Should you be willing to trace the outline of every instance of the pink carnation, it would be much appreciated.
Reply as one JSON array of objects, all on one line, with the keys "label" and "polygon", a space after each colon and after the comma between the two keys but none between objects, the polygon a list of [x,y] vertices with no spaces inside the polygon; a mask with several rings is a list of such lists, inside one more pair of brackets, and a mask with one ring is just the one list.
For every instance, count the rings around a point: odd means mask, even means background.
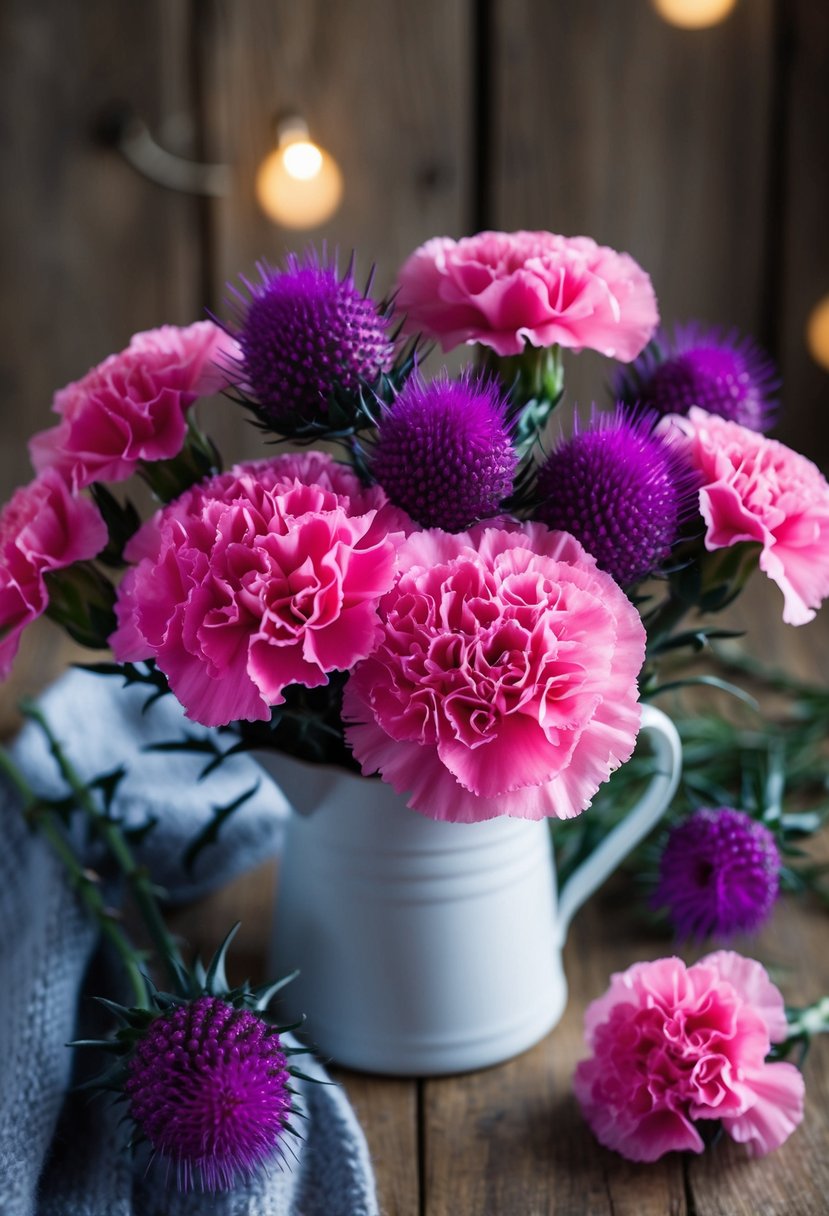
[{"label": "pink carnation", "polygon": [[712,551],[747,541],[761,544],[760,567],[781,589],[784,596],[783,621],[797,626],[812,620],[823,599],[829,596],[829,486],[815,464],[782,444],[753,430],[693,407],[686,418],[671,417],[660,425],[679,429],[687,438],[687,451],[703,478],[699,506],[706,525],[705,546]]},{"label": "pink carnation", "polygon": [[481,343],[503,356],[521,354],[526,344],[541,348],[557,345],[578,351],[587,348],[627,363],[638,355],[651,337],[660,319],[650,278],[630,256],[599,245],[587,237],[568,238],[545,232],[485,232],[457,241],[447,238],[432,238],[410,255],[399,272],[397,306],[407,312],[407,328],[439,340],[445,352],[463,343]]},{"label": "pink carnation", "polygon": [[587,806],[601,783],[632,753],[640,719],[636,679],[644,657],[644,631],[638,613],[616,584],[571,536],[531,523],[505,529],[483,526],[453,536],[436,529],[411,535],[398,552],[399,580],[381,603],[382,635],[373,653],[354,669],[345,688],[343,716],[348,723],[346,737],[365,774],[378,771],[399,793],[410,793],[409,806],[439,820],[479,821],[503,814],[532,819],[575,816]]},{"label": "pink carnation", "polygon": [[[376,604],[393,580],[399,511],[386,508],[382,490],[361,491],[356,478],[323,455],[313,454],[245,464],[198,485],[161,510],[131,539],[125,555],[139,564],[124,577],[116,606],[119,627],[109,640],[120,661],[155,659],[190,718],[211,727],[235,720],[266,720],[290,683],[313,687],[326,684],[329,671],[348,669],[372,649],[379,627]],[[319,477],[319,482],[305,482],[302,475]]]},{"label": "pink carnation", "polygon": [[107,543],[107,529],[96,507],[88,501],[73,497],[63,479],[54,471],[46,471],[32,482],[16,491],[0,516],[0,678],[8,676],[24,628],[47,610],[49,597],[44,575],[94,557]]},{"label": "pink carnation", "polygon": [[786,1039],[786,1020],[782,996],[760,964],[730,951],[718,951],[689,968],[677,957],[636,964],[623,973],[613,974],[608,992],[589,1006],[585,1016],[585,1035],[593,1056],[577,1065],[573,1089],[590,1126],[600,1143],[635,1161],[654,1161],[669,1151],[703,1151],[704,1143],[695,1123],[699,1120],[719,1120],[730,1137],[746,1145],[751,1156],[763,1156],[786,1139],[803,1118],[804,1086],[800,1071],[790,1063],[766,1063],[771,1044]]},{"label": "pink carnation", "polygon": [[[404,512],[390,504],[385,493],[379,485],[365,486],[350,467],[336,461],[325,453],[311,449],[288,453],[275,458],[244,462],[235,467],[234,473],[249,473],[268,489],[297,480],[308,485],[316,485],[331,491],[342,499],[352,514],[358,514],[373,510],[382,511],[389,530],[411,531],[415,525]],[[394,525],[388,523],[393,517]]]},{"label": "pink carnation", "polygon": [[140,460],[153,461],[175,457],[182,449],[186,432],[186,411],[198,397],[213,394],[228,383],[231,373],[221,370],[237,345],[213,322],[198,322],[186,328],[167,326],[134,335],[127,349],[111,356],[56,394],[53,409],[63,418],[58,425],[35,435],[28,446],[36,470],[55,467],[77,490],[97,480],[120,481],[129,477]]}]

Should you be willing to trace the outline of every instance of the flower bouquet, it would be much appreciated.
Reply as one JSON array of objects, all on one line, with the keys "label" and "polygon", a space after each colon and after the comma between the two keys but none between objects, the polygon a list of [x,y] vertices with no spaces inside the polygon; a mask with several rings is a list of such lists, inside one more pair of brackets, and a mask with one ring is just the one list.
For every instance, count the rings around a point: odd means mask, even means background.
[{"label": "flower bouquet", "polygon": [[[85,645],[111,648],[114,661],[89,666],[147,688],[149,699],[171,692],[203,731],[184,740],[213,766],[240,750],[254,750],[297,805],[278,921],[288,926],[277,960],[312,972],[301,995],[322,1045],[326,1003],[353,1027],[355,1047],[332,1049],[341,1060],[391,1071],[447,1071],[493,1061],[529,1045],[556,1020],[566,995],[557,954],[570,914],[662,813],[679,776],[675,731],[651,705],[663,655],[704,644],[720,631],[685,615],[714,613],[733,600],[757,566],[782,590],[784,621],[807,622],[829,592],[829,487],[813,463],[762,433],[774,419],[777,382],[771,362],[748,340],[698,328],[662,331],[651,280],[632,258],[584,239],[523,231],[428,241],[403,264],[393,296],[378,301],[335,263],[310,253],[233,287],[224,319],[146,332],[54,397],[59,423],[30,441],[36,479],[16,493],[0,517],[0,664],[7,675],[23,628],[45,612]],[[614,771],[630,759],[644,718],[657,746],[658,771],[648,797],[577,870],[563,891],[557,925],[546,821],[579,817]],[[282,451],[223,470],[219,454],[196,420],[193,404],[217,389]],[[366,1059],[363,1045],[383,1039],[376,1023],[359,1031],[373,1001],[401,1025],[425,1006],[443,1028],[455,1017],[450,1054]],[[588,348],[616,362],[611,408],[578,415],[563,407],[565,358]],[[477,361],[458,376],[423,371],[431,344],[469,347]],[[491,1006],[497,991],[515,1016],[491,1053],[492,1025],[470,1025],[470,1005]],[[112,486],[134,476],[148,484],[160,505],[147,521]],[[348,947],[348,964],[328,988],[315,988],[313,950],[322,939],[326,967]],[[425,995],[421,989],[439,941],[450,961]],[[482,979],[494,954],[503,959],[489,988]],[[431,923],[422,937],[403,904]],[[353,963],[355,942],[369,959],[363,973]],[[455,1049],[470,1039],[485,1045],[470,1055]],[[435,1021],[411,1032],[433,1041]],[[555,410],[569,422],[556,436]]]}]

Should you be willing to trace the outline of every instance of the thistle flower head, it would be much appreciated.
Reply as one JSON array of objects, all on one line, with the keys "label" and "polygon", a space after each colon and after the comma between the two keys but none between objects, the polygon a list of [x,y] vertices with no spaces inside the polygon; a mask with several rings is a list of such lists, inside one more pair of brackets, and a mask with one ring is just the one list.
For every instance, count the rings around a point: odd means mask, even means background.
[{"label": "thistle flower head", "polygon": [[537,473],[537,516],[551,528],[570,532],[623,588],[632,585],[659,568],[668,556],[695,504],[696,477],[669,437],[653,434],[654,414],[630,414],[620,405],[612,414],[594,412],[587,427],[580,430],[577,417],[574,434],[550,454]]},{"label": "thistle flower head", "polygon": [[236,376],[243,394],[251,399],[260,417],[281,433],[294,434],[313,423],[328,423],[333,401],[345,402],[357,396],[363,383],[373,384],[392,366],[393,354],[389,310],[355,286],[353,261],[341,277],[334,262],[322,262],[311,252],[303,258],[290,254],[281,272],[260,262],[258,284],[242,280],[248,294],[230,287],[238,324],[235,335],[241,348]]},{"label": "thistle flower head", "polygon": [[225,1190],[273,1158],[281,1140],[292,1103],[287,1062],[277,1031],[252,1011],[236,1008],[219,997],[203,996],[193,1002],[173,1009],[151,1021],[130,1060],[124,1089],[130,1101],[129,1115],[158,1154],[176,1167],[180,1189]]},{"label": "thistle flower head", "polygon": [[677,935],[681,939],[704,939],[712,936],[729,937],[735,934],[756,932],[770,915],[779,891],[780,857],[773,834],[764,824],[741,811],[726,807],[699,809],[672,828],[661,856],[659,884],[653,898],[654,907],[665,907]]},{"label": "thistle flower head", "polygon": [[662,330],[635,362],[621,371],[616,386],[618,397],[628,404],[638,403],[661,413],[686,415],[693,405],[753,430],[766,431],[773,425],[777,408],[776,393],[781,384],[774,363],[750,337],[742,337],[735,331],[725,333],[692,323],[676,329],[672,336]]},{"label": "thistle flower head", "polygon": [[234,926],[206,969],[198,960],[190,972],[178,963],[170,963],[177,980],[177,994],[151,990],[148,1005],[129,1008],[108,1000],[102,1002],[122,1023],[117,1035],[100,1041],[84,1040],[75,1046],[93,1046],[118,1057],[110,1068],[83,1087],[94,1090],[113,1090],[125,1101],[138,1138],[148,1141],[155,1156],[174,1170],[180,1190],[222,1191],[282,1157],[288,1136],[296,1134],[289,1119],[301,1114],[293,1100],[292,1077],[314,1080],[294,1067],[289,1058],[306,1050],[287,1041],[266,1009],[275,995],[294,975],[253,990],[248,984],[230,988],[224,967],[228,947],[239,927]]},{"label": "thistle flower head", "polygon": [[510,432],[507,397],[494,379],[467,371],[454,381],[445,373],[427,384],[418,373],[411,376],[395,399],[383,412],[371,464],[372,473],[392,502],[406,510],[423,527],[439,527],[449,532],[459,532],[476,521],[496,515],[501,501],[510,493],[517,460]]}]

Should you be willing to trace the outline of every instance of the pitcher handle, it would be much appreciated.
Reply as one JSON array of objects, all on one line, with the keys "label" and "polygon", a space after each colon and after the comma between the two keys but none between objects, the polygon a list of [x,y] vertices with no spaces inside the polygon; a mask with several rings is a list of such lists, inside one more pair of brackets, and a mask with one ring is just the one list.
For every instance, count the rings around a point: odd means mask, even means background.
[{"label": "pitcher handle", "polygon": [[641,730],[649,733],[654,747],[657,770],[638,804],[618,823],[571,875],[561,890],[558,903],[558,928],[562,945],[574,913],[605,880],[657,822],[666,810],[678,786],[682,764],[681,743],[675,725],[662,711],[651,705],[642,706]]}]

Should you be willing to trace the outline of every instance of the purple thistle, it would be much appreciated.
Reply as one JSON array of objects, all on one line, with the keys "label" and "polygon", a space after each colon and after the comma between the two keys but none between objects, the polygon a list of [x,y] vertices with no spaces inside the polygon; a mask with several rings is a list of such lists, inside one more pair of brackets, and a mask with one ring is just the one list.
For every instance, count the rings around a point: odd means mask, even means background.
[{"label": "purple thistle", "polygon": [[741,337],[734,329],[728,333],[691,323],[676,329],[671,338],[664,329],[632,364],[620,372],[616,386],[617,396],[630,405],[638,403],[663,415],[674,413],[685,416],[693,405],[756,431],[766,431],[774,424],[777,410],[776,394],[781,384],[775,364],[751,337]]},{"label": "purple thistle", "polygon": [[589,425],[581,431],[576,416],[574,434],[547,457],[537,473],[537,517],[553,529],[570,532],[622,587],[631,586],[661,567],[679,537],[682,525],[695,509],[697,478],[671,438],[653,433],[653,414],[631,414],[620,405],[613,414],[593,412]]},{"label": "purple thistle", "polygon": [[773,834],[765,825],[743,812],[725,807],[717,809],[700,808],[671,829],[660,860],[660,881],[653,898],[654,907],[665,907],[678,937],[685,940],[756,932],[769,917],[779,891],[780,856]]},{"label": "purple thistle", "polygon": [[277,1032],[257,1014],[234,1007],[222,998],[206,995],[155,1018],[146,1029],[129,1062],[125,1091],[130,1101],[130,1116],[158,1154],[175,1165],[180,1189],[230,1190],[240,1176],[249,1175],[277,1154],[291,1109],[288,1064]]},{"label": "purple thistle", "polygon": [[236,375],[243,393],[253,399],[266,419],[289,430],[327,417],[332,398],[356,395],[364,382],[372,384],[393,365],[393,351],[388,310],[355,286],[353,260],[341,278],[334,263],[322,264],[312,252],[303,259],[290,254],[282,272],[259,262],[260,283],[242,280],[250,298],[232,286],[238,325],[235,335],[242,351]]},{"label": "purple thistle", "polygon": [[457,533],[477,521],[497,514],[501,501],[511,493],[517,460],[508,419],[508,399],[496,380],[467,371],[454,381],[445,372],[428,383],[415,373],[381,417],[370,470],[392,502],[406,510],[422,527],[439,527]]}]

